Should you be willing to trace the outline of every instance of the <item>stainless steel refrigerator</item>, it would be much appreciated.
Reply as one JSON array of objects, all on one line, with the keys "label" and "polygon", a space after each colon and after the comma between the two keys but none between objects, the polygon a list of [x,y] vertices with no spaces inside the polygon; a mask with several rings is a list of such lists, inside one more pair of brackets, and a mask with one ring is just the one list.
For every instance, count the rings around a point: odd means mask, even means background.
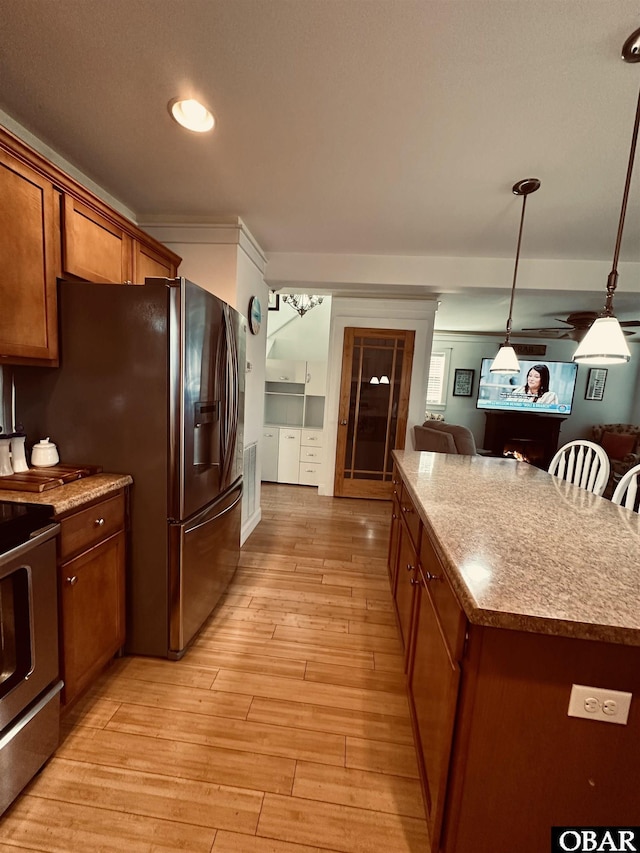
[{"label": "stainless steel refrigerator", "polygon": [[61,463],[100,464],[105,471],[132,474],[130,543],[127,582],[127,652],[180,658],[224,592],[235,571],[239,557],[242,480],[245,337],[245,320],[230,306],[190,281],[180,279],[146,279],[144,286],[59,281],[60,368],[15,367],[16,416],[28,434],[28,445],[48,435],[58,445]]}]

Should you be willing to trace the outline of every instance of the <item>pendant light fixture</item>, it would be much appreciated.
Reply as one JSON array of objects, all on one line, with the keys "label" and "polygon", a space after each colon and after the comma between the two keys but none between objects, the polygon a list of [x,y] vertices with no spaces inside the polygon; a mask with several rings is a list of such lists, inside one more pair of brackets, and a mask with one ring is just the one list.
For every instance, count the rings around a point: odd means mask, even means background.
[{"label": "pendant light fixture", "polygon": [[[633,130],[625,184],[612,265],[607,281],[605,306],[602,313],[594,322],[574,353],[573,361],[580,364],[605,365],[629,362],[631,355],[624,333],[613,311],[613,299],[618,279],[618,264],[629,192],[635,157],[640,119],[640,94],[639,94]],[[622,50],[622,59],[627,62],[636,63],[640,61],[640,28],[625,41]]]},{"label": "pendant light fixture", "polygon": [[526,200],[528,195],[538,190],[540,186],[540,180],[536,178],[528,178],[517,182],[512,189],[513,194],[522,196],[523,201],[520,222],[515,261],[508,318],[506,326],[506,335],[504,344],[501,346],[490,367],[490,372],[497,374],[517,374],[521,371],[516,353],[510,342],[513,308],[518,266],[526,204]]}]

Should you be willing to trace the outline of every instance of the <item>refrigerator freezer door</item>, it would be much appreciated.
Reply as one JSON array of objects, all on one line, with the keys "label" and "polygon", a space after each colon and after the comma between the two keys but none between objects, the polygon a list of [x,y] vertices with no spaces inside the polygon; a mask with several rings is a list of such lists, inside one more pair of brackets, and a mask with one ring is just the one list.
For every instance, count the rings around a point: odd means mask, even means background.
[{"label": "refrigerator freezer door", "polygon": [[[176,422],[172,430],[176,436],[175,447],[181,447],[177,489],[171,489],[172,503],[169,513],[171,520],[180,521],[188,518],[228,489],[241,473],[237,466],[238,450],[242,453],[242,415],[244,375],[240,361],[242,350],[239,334],[238,314],[219,299],[188,281],[183,281],[181,313],[182,318],[180,363],[184,366],[177,377],[182,393],[181,404],[176,405],[174,411],[181,412],[182,422]],[[171,353],[178,355],[175,346]]]},{"label": "refrigerator freezer door", "polygon": [[169,525],[170,598],[169,633],[170,639],[169,658],[180,658],[216,605],[234,575],[239,560],[240,544],[242,481],[240,480],[219,500],[182,524],[173,523]]}]

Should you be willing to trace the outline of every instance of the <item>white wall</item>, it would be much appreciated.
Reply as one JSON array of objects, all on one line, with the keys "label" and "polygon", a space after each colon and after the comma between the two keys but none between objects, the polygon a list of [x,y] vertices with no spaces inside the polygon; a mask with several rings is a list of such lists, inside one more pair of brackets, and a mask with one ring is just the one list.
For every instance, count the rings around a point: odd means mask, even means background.
[{"label": "white wall", "polygon": [[326,451],[323,469],[323,481],[319,486],[319,495],[333,495],[339,407],[344,331],[347,327],[387,328],[412,330],[416,331],[409,405],[406,447],[412,447],[410,437],[414,424],[423,422],[425,393],[435,314],[437,304],[436,300],[407,300],[370,299],[339,297],[334,296],[332,303],[327,384],[327,395],[325,407],[324,444]]},{"label": "white wall", "polygon": [[[639,414],[635,398],[640,376],[640,344],[630,344],[632,351],[631,363],[609,366],[603,401],[590,401],[584,399],[589,370],[588,366],[582,365],[578,368],[577,381],[572,412],[562,424],[559,439],[560,444],[579,438],[591,438],[591,429],[594,424],[605,423],[637,423]],[[503,339],[497,337],[444,334],[435,332],[433,339],[433,349],[451,348],[449,371],[448,393],[445,407],[436,409],[450,423],[462,424],[472,429],[478,448],[483,446],[485,422],[485,413],[475,408],[481,361],[483,357],[492,358]],[[540,361],[570,361],[578,344],[569,340],[556,341],[546,340],[545,344],[547,348],[545,356]],[[473,393],[471,397],[452,397],[454,373],[456,368],[469,368],[475,370]],[[530,339],[522,342],[531,343]]]}]

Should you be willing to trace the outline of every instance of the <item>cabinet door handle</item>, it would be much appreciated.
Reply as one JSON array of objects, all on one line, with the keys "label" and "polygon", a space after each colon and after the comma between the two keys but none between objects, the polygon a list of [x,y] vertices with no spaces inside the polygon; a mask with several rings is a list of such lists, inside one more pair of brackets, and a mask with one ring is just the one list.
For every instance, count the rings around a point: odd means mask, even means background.
[{"label": "cabinet door handle", "polygon": [[78,581],[78,579],[76,575],[69,577],[66,578],[66,582],[71,586],[75,585]]},{"label": "cabinet door handle", "polygon": [[411,577],[410,580],[410,584],[414,585],[418,585],[419,583],[420,582],[413,577]]},{"label": "cabinet door handle", "polygon": [[442,576],[438,574],[434,574],[428,571],[425,572],[425,577],[427,581],[434,580],[441,580]]},{"label": "cabinet door handle", "polygon": [[344,420],[340,420],[340,425],[345,426],[347,425],[348,421],[343,419]]},{"label": "cabinet door handle", "polygon": [[408,514],[413,513],[413,509],[410,507],[405,507],[403,506],[401,511]]},{"label": "cabinet door handle", "polygon": [[99,527],[103,526],[105,522],[104,518],[99,518],[95,520],[95,525]]},{"label": "cabinet door handle", "polygon": [[414,568],[414,566],[409,563],[408,563],[406,567],[407,572],[408,571],[412,571]]}]

